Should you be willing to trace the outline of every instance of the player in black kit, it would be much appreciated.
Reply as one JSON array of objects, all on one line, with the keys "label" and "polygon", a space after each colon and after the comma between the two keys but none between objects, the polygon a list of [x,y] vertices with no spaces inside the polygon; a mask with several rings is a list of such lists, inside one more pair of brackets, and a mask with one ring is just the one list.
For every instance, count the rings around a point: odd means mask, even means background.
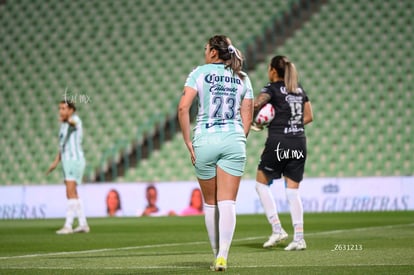
[{"label": "player in black kit", "polygon": [[289,203],[294,233],[293,241],[284,250],[305,250],[306,246],[303,233],[303,209],[301,199],[298,191],[299,185],[303,178],[306,155],[306,140],[304,126],[312,121],[313,117],[311,104],[305,92],[298,83],[297,71],[293,63],[284,56],[275,56],[271,61],[268,70],[268,75],[270,83],[266,85],[256,99],[254,105],[256,114],[266,103],[271,103],[275,110],[275,116],[268,127],[268,137],[258,167],[256,179],[256,189],[269,222],[272,226],[272,234],[262,247],[271,247],[286,239],[288,235],[283,229],[280,222],[274,198],[269,187],[273,180],[284,176],[285,180],[287,198]]}]

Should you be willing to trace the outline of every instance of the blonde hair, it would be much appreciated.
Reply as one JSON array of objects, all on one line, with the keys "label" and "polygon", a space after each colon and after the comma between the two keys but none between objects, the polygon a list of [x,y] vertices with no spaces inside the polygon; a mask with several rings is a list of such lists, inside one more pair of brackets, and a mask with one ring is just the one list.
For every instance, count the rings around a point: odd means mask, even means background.
[{"label": "blonde hair", "polygon": [[271,59],[270,67],[276,70],[278,74],[278,76],[284,79],[285,85],[287,89],[287,91],[294,93],[298,93],[298,74],[295,66],[294,63],[290,62],[286,56],[276,56]]},{"label": "blonde hair", "polygon": [[298,87],[298,76],[297,71],[295,66],[292,62],[288,61],[289,62],[286,62],[285,74],[284,79],[285,85],[288,91],[290,91],[294,93],[297,93]]}]

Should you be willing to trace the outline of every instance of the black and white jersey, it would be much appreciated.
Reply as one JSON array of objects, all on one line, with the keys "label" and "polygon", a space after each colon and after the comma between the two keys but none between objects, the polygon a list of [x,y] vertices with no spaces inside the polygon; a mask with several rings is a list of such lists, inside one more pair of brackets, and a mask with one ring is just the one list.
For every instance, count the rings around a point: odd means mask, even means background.
[{"label": "black and white jersey", "polygon": [[279,81],[277,82],[269,83],[260,91],[263,93],[267,93],[271,98],[269,102],[272,104],[275,110],[275,117],[269,125],[269,136],[278,135],[284,135],[287,137],[304,137],[305,133],[303,119],[304,104],[309,100],[303,88],[299,85],[298,91],[297,93],[287,92],[284,81]]}]

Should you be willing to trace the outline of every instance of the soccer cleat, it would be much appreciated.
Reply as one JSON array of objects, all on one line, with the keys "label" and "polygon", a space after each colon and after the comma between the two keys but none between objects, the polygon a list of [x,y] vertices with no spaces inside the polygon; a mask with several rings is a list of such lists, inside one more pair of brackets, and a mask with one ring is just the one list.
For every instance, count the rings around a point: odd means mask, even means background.
[{"label": "soccer cleat", "polygon": [[89,233],[90,231],[90,230],[89,226],[79,226],[72,231],[75,233]]},{"label": "soccer cleat", "polygon": [[62,229],[56,231],[56,234],[61,235],[68,234],[72,234],[74,232],[72,228],[66,227],[65,227],[61,228]]},{"label": "soccer cleat", "polygon": [[287,239],[288,238],[288,234],[285,232],[283,228],[282,228],[280,232],[281,233],[275,233],[270,236],[268,240],[263,245],[264,248],[266,248],[274,246],[283,241]]},{"label": "soccer cleat", "polygon": [[227,261],[224,257],[221,257],[217,258],[214,265],[215,265],[214,267],[215,271],[226,271],[227,267]]},{"label": "soccer cleat", "polygon": [[305,250],[306,248],[306,243],[304,239],[302,239],[298,241],[292,241],[284,250],[288,251],[301,250]]}]

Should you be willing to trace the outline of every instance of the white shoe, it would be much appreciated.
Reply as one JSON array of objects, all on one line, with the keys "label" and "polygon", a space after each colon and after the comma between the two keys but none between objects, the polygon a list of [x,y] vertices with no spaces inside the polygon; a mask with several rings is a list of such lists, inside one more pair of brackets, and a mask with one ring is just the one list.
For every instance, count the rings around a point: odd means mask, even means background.
[{"label": "white shoe", "polygon": [[298,241],[292,241],[284,250],[288,251],[301,250],[305,250],[306,248],[306,243],[304,239],[302,239]]},{"label": "white shoe", "polygon": [[74,232],[72,228],[66,227],[65,227],[61,228],[62,229],[56,231],[56,234],[62,235],[67,234],[72,234]]},{"label": "white shoe", "polygon": [[89,233],[90,231],[90,230],[89,226],[85,225],[87,226],[79,226],[72,231],[75,233]]},{"label": "white shoe", "polygon": [[283,241],[287,239],[288,238],[288,234],[285,232],[283,228],[282,228],[280,232],[280,233],[273,234],[269,237],[268,241],[266,241],[263,245],[264,248],[266,248],[274,246]]}]

